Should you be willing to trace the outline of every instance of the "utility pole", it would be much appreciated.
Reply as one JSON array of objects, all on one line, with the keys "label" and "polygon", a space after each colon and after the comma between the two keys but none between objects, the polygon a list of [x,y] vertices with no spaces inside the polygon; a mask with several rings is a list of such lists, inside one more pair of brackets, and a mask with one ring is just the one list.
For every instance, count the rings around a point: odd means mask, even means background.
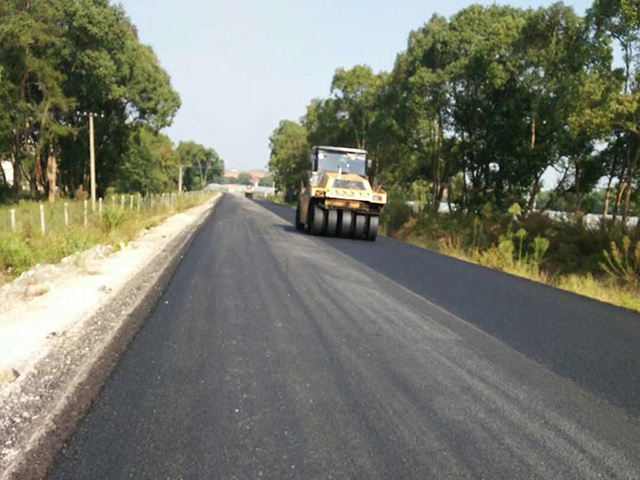
[{"label": "utility pole", "polygon": [[183,174],[183,167],[181,164],[179,167],[178,192],[179,196],[182,192]]},{"label": "utility pole", "polygon": [[94,128],[93,113],[89,113],[89,122],[90,144],[90,164],[91,186],[91,193],[92,211],[95,212],[96,206],[96,183],[95,160],[94,135]]}]

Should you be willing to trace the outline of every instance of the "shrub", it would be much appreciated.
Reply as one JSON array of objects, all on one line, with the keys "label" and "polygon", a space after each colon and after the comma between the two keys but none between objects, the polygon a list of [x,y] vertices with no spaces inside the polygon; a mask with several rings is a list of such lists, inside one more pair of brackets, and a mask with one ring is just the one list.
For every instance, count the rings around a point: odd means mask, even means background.
[{"label": "shrub", "polygon": [[125,222],[126,218],[126,214],[124,210],[118,209],[109,209],[103,213],[101,224],[101,228],[104,233],[109,234],[115,229],[121,226]]},{"label": "shrub", "polygon": [[13,274],[22,272],[28,269],[32,264],[32,254],[31,250],[27,244],[19,241],[18,237],[14,235],[8,235],[4,234],[0,236],[0,263],[3,270],[8,271]]},{"label": "shrub", "polygon": [[600,263],[601,268],[614,280],[621,282],[627,287],[636,288],[639,286],[640,278],[640,241],[634,245],[629,236],[625,236],[622,241],[622,245],[620,248],[615,242],[611,242],[610,251],[604,251],[605,262]]},{"label": "shrub", "polygon": [[407,203],[408,198],[406,194],[399,190],[391,190],[388,194],[386,206],[383,209],[381,215],[381,221],[388,234],[392,235],[399,231],[402,227],[410,218],[412,214],[412,209]]}]

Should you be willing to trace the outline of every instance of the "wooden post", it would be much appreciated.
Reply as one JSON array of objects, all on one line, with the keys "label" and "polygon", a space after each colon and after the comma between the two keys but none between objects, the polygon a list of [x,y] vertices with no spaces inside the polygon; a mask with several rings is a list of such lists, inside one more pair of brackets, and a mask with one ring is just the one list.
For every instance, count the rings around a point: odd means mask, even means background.
[{"label": "wooden post", "polygon": [[179,167],[178,192],[179,196],[182,192],[183,174],[183,168],[181,164]]},{"label": "wooden post", "polygon": [[123,194],[122,193],[121,200],[121,208],[123,211],[124,207],[125,199],[125,195]]},{"label": "wooden post", "polygon": [[140,212],[141,206],[141,193],[138,193],[137,204],[137,211]]},{"label": "wooden post", "polygon": [[130,210],[133,210],[133,194],[130,194]]},{"label": "wooden post", "polygon": [[41,202],[40,207],[40,215],[41,227],[42,235],[45,235],[46,233],[46,226],[44,208],[44,206]]},{"label": "wooden post", "polygon": [[15,233],[16,233],[16,213],[15,209],[11,209],[11,222],[12,232]]},{"label": "wooden post", "polygon": [[90,164],[91,186],[91,191],[92,211],[95,212],[96,206],[96,183],[95,160],[94,135],[94,127],[93,114],[91,113],[89,114],[90,146]]},{"label": "wooden post", "polygon": [[102,217],[103,211],[103,199],[101,196],[99,199],[99,213],[100,217]]},{"label": "wooden post", "polygon": [[68,230],[69,226],[69,216],[68,207],[68,203],[65,202],[64,205],[64,216],[65,226]]},{"label": "wooden post", "polygon": [[86,200],[84,200],[84,227],[86,228],[88,225],[88,201]]}]

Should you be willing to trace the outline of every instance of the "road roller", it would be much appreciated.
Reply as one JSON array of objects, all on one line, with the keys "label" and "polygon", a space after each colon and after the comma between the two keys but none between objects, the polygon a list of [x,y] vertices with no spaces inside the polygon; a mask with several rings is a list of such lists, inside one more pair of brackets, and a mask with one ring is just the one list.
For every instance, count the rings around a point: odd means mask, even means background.
[{"label": "road roller", "polygon": [[379,215],[387,200],[387,193],[381,189],[374,190],[367,179],[366,174],[369,163],[366,150],[331,146],[317,146],[312,149],[310,170],[308,180],[302,186],[296,212],[296,228],[301,231],[306,231],[314,235],[335,236],[375,241],[379,226]]}]

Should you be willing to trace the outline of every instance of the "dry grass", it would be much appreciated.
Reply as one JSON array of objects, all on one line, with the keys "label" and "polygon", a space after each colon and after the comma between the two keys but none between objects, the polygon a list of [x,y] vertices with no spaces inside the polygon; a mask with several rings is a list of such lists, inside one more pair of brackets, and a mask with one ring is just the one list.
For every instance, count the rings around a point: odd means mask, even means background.
[{"label": "dry grass", "polygon": [[418,236],[409,234],[404,240],[414,245],[439,252],[458,259],[490,268],[548,285],[607,303],[640,312],[640,292],[629,286],[625,286],[611,278],[603,276],[599,279],[590,273],[582,274],[559,275],[554,276],[540,267],[537,263],[529,259],[518,260],[514,258],[508,246],[501,249],[499,245],[481,252],[476,249],[469,252],[457,241],[444,239],[440,242],[426,241]]}]

